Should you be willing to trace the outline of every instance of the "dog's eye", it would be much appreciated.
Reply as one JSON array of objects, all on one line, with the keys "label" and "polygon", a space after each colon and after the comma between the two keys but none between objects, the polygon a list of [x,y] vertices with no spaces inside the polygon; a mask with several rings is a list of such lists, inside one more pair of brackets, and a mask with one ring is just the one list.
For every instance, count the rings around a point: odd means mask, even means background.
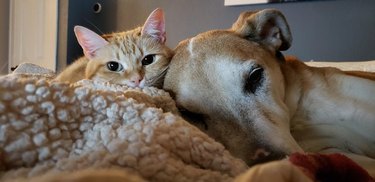
[{"label": "dog's eye", "polygon": [[142,65],[145,66],[153,63],[154,61],[155,55],[153,54],[152,54],[145,56],[142,60]]},{"label": "dog's eye", "polygon": [[107,66],[108,70],[116,72],[122,71],[123,70],[123,66],[117,62],[113,61],[109,61],[111,62],[107,62]]},{"label": "dog's eye", "polygon": [[245,87],[246,91],[251,91],[249,92],[255,93],[257,89],[260,85],[263,77],[263,72],[264,72],[263,68],[259,67],[255,67],[257,68],[253,68],[248,76],[248,77],[245,84],[246,84]]}]

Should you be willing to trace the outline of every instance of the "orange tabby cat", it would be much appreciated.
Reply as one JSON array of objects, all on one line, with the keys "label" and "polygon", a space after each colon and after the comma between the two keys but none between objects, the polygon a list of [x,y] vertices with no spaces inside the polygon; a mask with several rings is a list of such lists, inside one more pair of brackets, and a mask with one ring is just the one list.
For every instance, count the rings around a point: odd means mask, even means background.
[{"label": "orange tabby cat", "polygon": [[163,83],[164,77],[169,64],[172,52],[165,44],[166,39],[164,15],[162,9],[156,9],[148,17],[143,27],[139,27],[129,31],[110,34],[101,36],[86,28],[81,26],[75,26],[74,31],[78,41],[83,50],[85,56],[79,59],[69,66],[58,75],[55,80],[60,81],[75,82],[84,79],[98,80],[133,87],[155,86],[161,88]]}]

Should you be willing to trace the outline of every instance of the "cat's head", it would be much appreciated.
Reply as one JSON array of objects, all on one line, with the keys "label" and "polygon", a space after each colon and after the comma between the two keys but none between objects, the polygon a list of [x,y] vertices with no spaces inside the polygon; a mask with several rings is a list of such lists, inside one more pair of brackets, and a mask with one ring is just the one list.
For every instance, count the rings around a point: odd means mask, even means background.
[{"label": "cat's head", "polygon": [[165,73],[168,67],[172,53],[170,49],[165,45],[166,37],[164,14],[161,9],[155,9],[149,16],[143,26],[129,31],[114,33],[102,36],[82,26],[75,26],[74,31],[78,41],[82,48],[85,56],[89,61],[87,65],[85,74],[87,79],[99,80],[133,87],[154,86],[161,88],[164,78]]}]

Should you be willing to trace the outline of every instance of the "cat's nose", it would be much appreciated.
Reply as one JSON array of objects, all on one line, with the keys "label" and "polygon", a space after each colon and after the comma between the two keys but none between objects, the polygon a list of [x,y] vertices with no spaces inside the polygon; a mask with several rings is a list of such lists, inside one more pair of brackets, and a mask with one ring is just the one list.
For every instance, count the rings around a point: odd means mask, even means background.
[{"label": "cat's nose", "polygon": [[141,81],[143,80],[143,77],[139,75],[135,75],[131,77],[130,80],[135,86],[139,86]]}]

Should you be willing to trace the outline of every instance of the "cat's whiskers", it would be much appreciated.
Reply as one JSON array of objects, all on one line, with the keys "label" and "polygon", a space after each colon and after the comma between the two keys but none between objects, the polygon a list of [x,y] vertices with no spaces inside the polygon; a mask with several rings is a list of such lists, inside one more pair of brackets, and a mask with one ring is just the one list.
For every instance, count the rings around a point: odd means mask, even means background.
[{"label": "cat's whiskers", "polygon": [[168,66],[164,68],[159,74],[149,78],[145,78],[146,80],[145,79],[145,84],[148,86],[154,85],[157,86],[158,84],[157,82],[165,79],[162,79],[166,74],[168,70],[169,67]]}]

